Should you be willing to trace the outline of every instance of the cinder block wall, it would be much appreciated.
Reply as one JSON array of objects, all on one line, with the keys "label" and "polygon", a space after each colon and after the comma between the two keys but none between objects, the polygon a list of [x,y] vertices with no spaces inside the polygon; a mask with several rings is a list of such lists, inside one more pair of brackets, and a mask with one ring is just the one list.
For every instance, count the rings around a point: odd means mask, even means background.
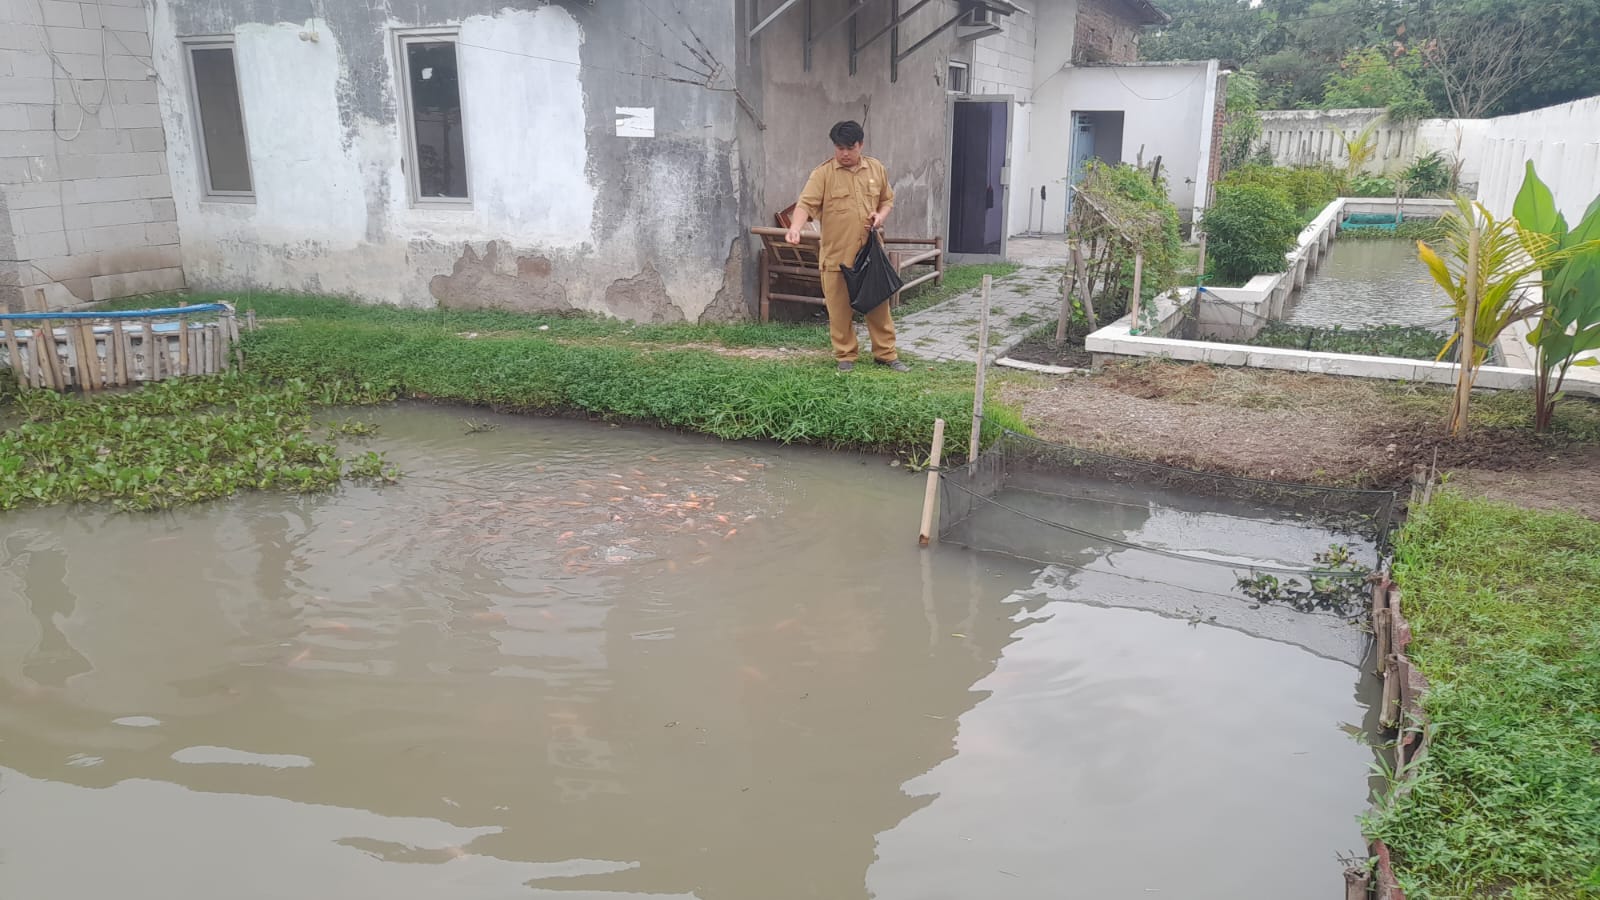
[{"label": "cinder block wall", "polygon": [[0,305],[15,311],[66,308],[94,301],[184,287],[177,227],[151,52],[147,13],[141,0],[0,0]]}]

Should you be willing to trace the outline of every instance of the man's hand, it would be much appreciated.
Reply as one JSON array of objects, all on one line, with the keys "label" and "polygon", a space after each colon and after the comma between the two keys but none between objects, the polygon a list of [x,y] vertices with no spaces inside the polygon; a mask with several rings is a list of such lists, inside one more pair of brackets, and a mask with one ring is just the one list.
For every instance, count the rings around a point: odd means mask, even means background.
[{"label": "man's hand", "polygon": [[881,228],[883,223],[887,217],[887,213],[880,211],[876,211],[869,217],[868,230],[875,230]]},{"label": "man's hand", "polygon": [[799,226],[792,226],[787,232],[785,236],[786,242],[790,244],[799,244],[801,236],[801,230]]}]

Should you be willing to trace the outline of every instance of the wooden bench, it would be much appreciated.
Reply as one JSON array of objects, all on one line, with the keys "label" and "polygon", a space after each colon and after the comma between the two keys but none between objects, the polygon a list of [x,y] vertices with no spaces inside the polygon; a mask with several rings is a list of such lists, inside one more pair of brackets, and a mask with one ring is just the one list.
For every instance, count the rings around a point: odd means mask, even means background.
[{"label": "wooden bench", "polygon": [[[770,305],[774,300],[824,306],[819,268],[820,234],[808,228],[798,244],[787,243],[786,236],[793,206],[775,215],[779,227],[755,227],[750,230],[764,242],[760,258],[760,317],[763,322],[769,321]],[[935,284],[942,284],[945,268],[942,237],[918,238],[884,236],[883,240],[892,262],[904,281],[903,291],[932,279]],[[908,278],[908,270],[918,266],[929,267],[927,271]],[[897,307],[901,295],[897,293],[890,303]]]}]

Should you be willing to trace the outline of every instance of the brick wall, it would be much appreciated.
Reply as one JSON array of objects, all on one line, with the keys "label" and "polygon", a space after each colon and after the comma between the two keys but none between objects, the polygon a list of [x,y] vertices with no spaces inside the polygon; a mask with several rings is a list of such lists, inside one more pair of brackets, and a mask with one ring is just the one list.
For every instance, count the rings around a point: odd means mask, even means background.
[{"label": "brick wall", "polygon": [[1003,29],[1002,33],[981,38],[973,43],[969,90],[973,94],[1011,94],[1019,103],[1031,102],[1034,83],[1035,17],[1028,13],[1017,13],[1000,19]]},{"label": "brick wall", "polygon": [[1073,61],[1079,63],[1127,63],[1137,61],[1140,27],[1129,16],[1129,12],[1116,0],[1080,0],[1077,14]]},{"label": "brick wall", "polygon": [[64,307],[133,294],[180,289],[184,286],[174,209],[143,0],[0,0],[0,304],[15,310]]},{"label": "brick wall", "polygon": [[1214,195],[1216,183],[1221,176],[1221,156],[1223,129],[1226,123],[1225,103],[1226,99],[1226,85],[1228,74],[1218,74],[1215,92],[1216,96],[1211,124],[1212,129],[1210,162],[1207,185],[1208,196],[1195,198],[1195,207],[1209,208]]}]

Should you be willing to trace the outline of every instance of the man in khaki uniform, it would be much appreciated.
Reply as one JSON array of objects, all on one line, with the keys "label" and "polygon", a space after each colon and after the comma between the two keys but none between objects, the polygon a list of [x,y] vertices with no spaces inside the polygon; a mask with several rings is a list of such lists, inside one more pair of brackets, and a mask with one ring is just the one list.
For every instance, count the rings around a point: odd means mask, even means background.
[{"label": "man in khaki uniform", "polygon": [[[821,281],[828,314],[832,347],[840,372],[852,371],[859,352],[848,291],[840,265],[852,265],[872,230],[880,228],[892,209],[894,196],[885,168],[878,160],[861,155],[864,138],[862,126],[852,120],[836,124],[829,133],[835,148],[834,158],[813,170],[799,198],[786,240],[797,245],[806,222],[816,218],[821,227],[820,262]],[[883,303],[865,315],[874,361],[900,373],[910,369],[898,360],[889,302]]]}]

